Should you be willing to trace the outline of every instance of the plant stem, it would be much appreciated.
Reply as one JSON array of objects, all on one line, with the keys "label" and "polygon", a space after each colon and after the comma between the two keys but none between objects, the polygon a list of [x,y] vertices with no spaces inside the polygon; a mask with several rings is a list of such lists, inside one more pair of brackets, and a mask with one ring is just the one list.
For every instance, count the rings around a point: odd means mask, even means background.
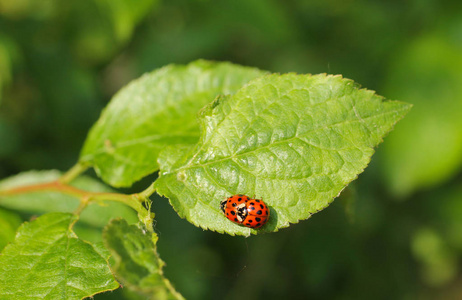
[{"label": "plant stem", "polygon": [[150,186],[143,191],[139,193],[140,197],[145,198],[149,198],[155,191],[154,184],[153,182]]},{"label": "plant stem", "polygon": [[72,181],[77,177],[88,169],[88,166],[80,162],[79,162],[76,164],[58,179],[59,182],[64,183],[68,183]]},{"label": "plant stem", "polygon": [[[142,204],[139,200],[139,194],[130,194],[130,195],[115,193],[91,192],[79,189],[64,183],[60,180],[50,182],[41,184],[31,185],[14,188],[7,190],[0,191],[0,196],[5,196],[44,191],[52,191],[67,194],[79,198],[83,204],[82,203],[81,209],[75,213],[80,213],[83,208],[89,203],[93,201],[100,201],[104,200],[109,201],[114,201],[122,203],[131,207],[137,212],[140,219],[145,224],[147,228],[153,230],[149,227],[152,223],[152,218],[150,213]],[[72,176],[67,177],[71,178]]]},{"label": "plant stem", "polygon": [[88,206],[89,202],[89,198],[85,196],[81,198],[80,204],[78,208],[74,211],[74,214],[79,215],[80,215],[83,210]]}]

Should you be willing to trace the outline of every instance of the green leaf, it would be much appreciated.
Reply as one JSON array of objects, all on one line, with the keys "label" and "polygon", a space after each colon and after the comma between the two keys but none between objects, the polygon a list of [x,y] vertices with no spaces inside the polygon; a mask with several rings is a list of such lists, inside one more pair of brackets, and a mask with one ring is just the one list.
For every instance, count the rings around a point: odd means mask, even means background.
[{"label": "green leaf", "polygon": [[114,29],[115,35],[119,41],[127,41],[131,36],[135,27],[148,13],[152,13],[153,11],[152,7],[159,1],[155,0],[137,0],[136,5],[130,0],[97,0],[102,7],[102,11],[106,14],[108,14],[112,22]]},{"label": "green leaf", "polygon": [[103,235],[104,241],[106,246],[111,252],[115,261],[113,268],[118,280],[127,288],[143,299],[183,299],[182,295],[175,291],[171,284],[163,275],[162,269],[164,262],[159,258],[155,244],[157,240],[156,234],[143,231],[135,225],[128,225],[126,221],[122,219],[116,219],[111,221],[105,229]]},{"label": "green leaf", "polygon": [[[49,212],[73,212],[78,207],[80,202],[78,198],[57,192],[44,191],[38,192],[4,196],[0,196],[0,206],[15,210],[32,214],[41,214]],[[122,217],[126,219],[130,222],[136,222],[138,219],[136,213],[130,208],[123,204],[111,201],[102,201],[98,203],[92,203],[84,209],[80,217],[80,221],[93,226],[103,228],[113,217]],[[45,171],[27,171],[0,181],[0,191],[22,186],[36,184],[51,182],[56,180],[63,174],[56,170],[49,170]],[[72,182],[72,185],[80,189],[95,192],[113,192],[113,190],[93,179],[85,176],[81,176]]]},{"label": "green leaf", "polygon": [[91,165],[103,180],[113,186],[129,186],[138,180],[158,170],[157,158],[160,151],[167,145],[186,144],[195,144],[199,137],[199,128],[196,117],[200,108],[209,103],[219,94],[232,94],[251,79],[260,76],[265,73],[257,69],[238,66],[228,63],[216,63],[200,60],[185,66],[170,65],[141,77],[122,89],[111,101],[89,133],[81,154],[81,162]]},{"label": "green leaf", "polygon": [[240,226],[229,221],[219,212],[219,202],[226,197],[236,194],[245,194],[262,198],[270,207],[271,215],[268,223],[260,231],[275,231],[299,220],[309,218],[312,214],[325,208],[368,164],[373,153],[373,149],[392,128],[410,109],[411,105],[396,101],[384,101],[372,91],[361,89],[350,80],[343,79],[339,76],[286,74],[265,76],[252,81],[233,96],[221,97],[201,111],[200,119],[202,130],[200,142],[194,148],[186,146],[165,150],[160,154],[161,175],[155,183],[158,193],[167,197],[181,217],[185,217],[196,226],[230,234],[247,235],[258,231]]},{"label": "green leaf", "polygon": [[16,230],[22,222],[21,218],[16,213],[2,209],[0,207],[0,251],[10,242],[14,240],[14,235],[15,237]]},{"label": "green leaf", "polygon": [[462,169],[462,120],[461,116],[462,106],[462,72],[462,47],[455,35],[450,38],[444,37],[445,33],[437,32],[422,37],[411,43],[396,59],[391,65],[391,69],[385,85],[386,94],[395,95],[416,105],[414,110],[400,125],[399,129],[391,134],[387,142],[381,150],[382,171],[391,191],[398,196],[404,197],[416,191],[438,185],[456,175]]},{"label": "green leaf", "polygon": [[82,299],[104,291],[113,290],[119,287],[112,275],[107,263],[108,255],[102,256],[92,245],[77,238],[70,228],[71,224],[77,220],[73,214],[50,213],[20,227],[13,243],[5,247],[0,258],[0,299]]}]

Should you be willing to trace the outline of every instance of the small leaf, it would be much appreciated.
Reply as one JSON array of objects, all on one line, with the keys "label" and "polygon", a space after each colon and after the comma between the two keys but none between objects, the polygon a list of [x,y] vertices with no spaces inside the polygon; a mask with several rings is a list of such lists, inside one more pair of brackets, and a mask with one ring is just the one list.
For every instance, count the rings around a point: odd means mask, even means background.
[{"label": "small leaf", "polygon": [[126,221],[122,219],[115,219],[108,224],[104,231],[103,236],[106,246],[111,252],[115,261],[113,268],[118,279],[122,284],[143,299],[184,299],[181,295],[173,289],[170,283],[163,275],[162,268],[165,264],[158,256],[155,244],[157,237],[154,233],[144,232],[135,225],[128,225]]},{"label": "small leaf", "polygon": [[[0,206],[15,210],[35,214],[41,214],[49,212],[73,212],[78,207],[80,202],[77,198],[57,192],[44,191],[38,192],[4,196],[0,194]],[[136,213],[130,208],[123,204],[110,201],[105,201],[98,203],[92,203],[84,209],[80,217],[80,221],[87,224],[98,227],[104,227],[113,217],[124,217],[130,222],[136,222],[138,219]],[[57,180],[62,174],[56,170],[48,170],[44,171],[27,171],[0,181],[0,191],[22,186],[51,182]],[[72,182],[72,185],[83,190],[95,192],[112,192],[113,190],[96,180],[85,176],[81,176]]]},{"label": "small leaf", "polygon": [[373,153],[373,149],[392,128],[410,109],[410,105],[395,101],[384,101],[372,91],[358,88],[351,80],[343,79],[339,76],[286,74],[265,76],[252,81],[233,96],[221,97],[201,111],[202,135],[197,147],[185,146],[165,150],[160,154],[161,175],[155,184],[158,192],[167,197],[180,216],[203,228],[231,234],[248,235],[257,231],[231,223],[219,212],[219,201],[236,193],[262,198],[270,206],[271,216],[268,223],[260,231],[275,231],[299,220],[309,218],[312,214],[325,208],[368,164]]},{"label": "small leaf", "polygon": [[0,299],[81,299],[101,292],[115,289],[119,287],[118,283],[115,281],[107,264],[108,256],[103,257],[92,245],[77,238],[70,228],[76,217],[71,214],[51,213],[38,218],[32,222],[23,224],[18,231],[15,241],[6,247],[0,257]]},{"label": "small leaf", "polygon": [[157,158],[160,151],[167,145],[186,144],[195,144],[199,137],[199,128],[196,117],[198,110],[211,101],[219,94],[232,94],[251,79],[260,76],[265,73],[257,69],[244,67],[227,63],[216,63],[199,60],[186,66],[170,65],[141,77],[122,89],[112,100],[90,132],[82,151],[80,161],[94,167],[97,173],[106,182],[113,186],[130,186],[135,182],[158,169]]}]

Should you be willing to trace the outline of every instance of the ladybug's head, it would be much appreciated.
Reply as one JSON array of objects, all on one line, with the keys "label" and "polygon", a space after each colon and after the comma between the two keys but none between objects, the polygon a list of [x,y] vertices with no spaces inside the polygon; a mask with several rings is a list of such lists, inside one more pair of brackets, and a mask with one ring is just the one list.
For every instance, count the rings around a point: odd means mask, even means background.
[{"label": "ladybug's head", "polygon": [[224,215],[225,213],[226,206],[227,202],[227,199],[225,199],[221,201],[220,204],[220,209]]}]

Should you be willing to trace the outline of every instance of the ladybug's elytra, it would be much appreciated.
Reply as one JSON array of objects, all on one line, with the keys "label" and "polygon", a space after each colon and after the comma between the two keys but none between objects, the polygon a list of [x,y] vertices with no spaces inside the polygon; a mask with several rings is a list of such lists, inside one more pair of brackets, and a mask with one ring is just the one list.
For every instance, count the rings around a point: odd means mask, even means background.
[{"label": "ladybug's elytra", "polygon": [[266,204],[262,200],[258,199],[252,199],[245,195],[234,195],[220,202],[220,208],[224,215],[231,221],[244,226],[251,228],[259,228],[266,224],[270,214],[270,212]]}]

